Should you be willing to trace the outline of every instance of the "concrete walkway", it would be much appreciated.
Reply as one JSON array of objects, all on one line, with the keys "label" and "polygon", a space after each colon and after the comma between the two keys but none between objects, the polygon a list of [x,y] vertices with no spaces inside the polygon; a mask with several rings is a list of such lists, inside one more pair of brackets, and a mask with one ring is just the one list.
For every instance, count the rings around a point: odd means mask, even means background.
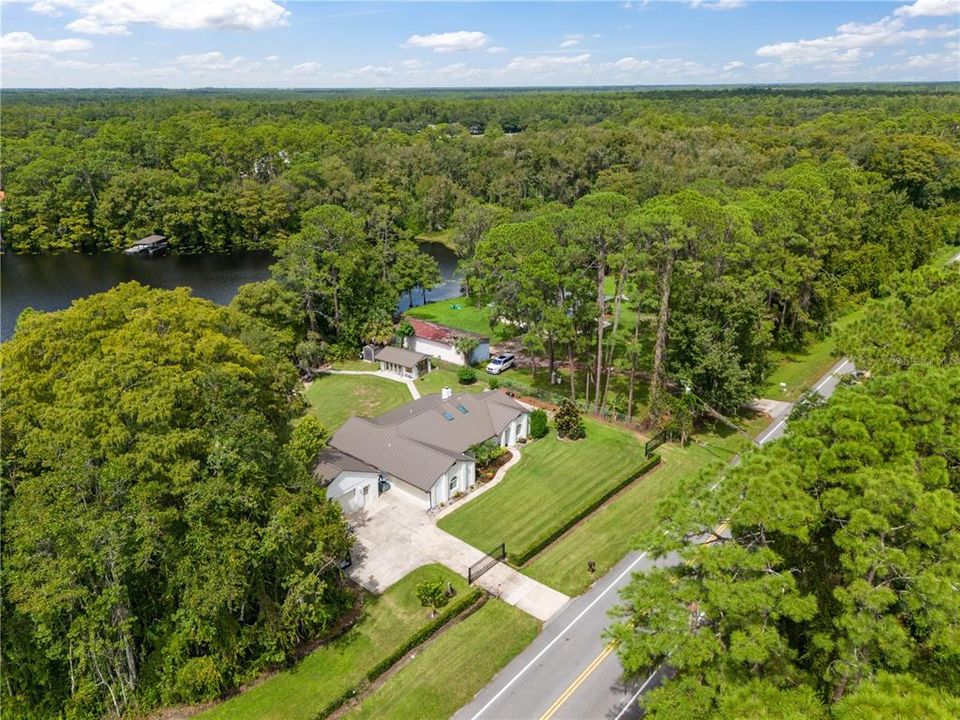
[{"label": "concrete walkway", "polygon": [[[406,499],[398,492],[387,492],[369,508],[349,515],[349,519],[355,530],[357,540],[352,555],[355,562],[347,572],[356,581],[373,592],[381,593],[417,567],[437,562],[466,577],[468,568],[485,556],[482,551],[439,529],[423,509]],[[498,563],[480,578],[477,584],[512,605],[545,622],[549,620],[569,601],[569,597],[522,574],[502,563]]]},{"label": "concrete walkway", "polygon": [[367,371],[326,369],[319,372],[325,374],[354,375],[365,375],[378,377],[389,380],[404,383],[414,399],[419,399],[421,395],[413,380],[409,378],[401,378],[395,374],[382,371]]},{"label": "concrete walkway", "polygon": [[507,447],[506,450],[513,456],[499,468],[491,480],[484,484],[476,487],[461,498],[452,503],[448,504],[444,507],[428,511],[434,522],[459,509],[466,503],[471,501],[496,486],[503,478],[508,470],[518,463],[522,457],[518,447]]}]

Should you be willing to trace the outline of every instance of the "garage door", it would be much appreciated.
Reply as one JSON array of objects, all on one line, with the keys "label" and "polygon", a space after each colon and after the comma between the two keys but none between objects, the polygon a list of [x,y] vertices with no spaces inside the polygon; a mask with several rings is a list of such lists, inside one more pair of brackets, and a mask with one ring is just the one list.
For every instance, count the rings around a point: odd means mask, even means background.
[{"label": "garage door", "polygon": [[354,489],[337,497],[336,500],[340,503],[344,510],[344,512],[351,512],[362,509],[364,496]]}]

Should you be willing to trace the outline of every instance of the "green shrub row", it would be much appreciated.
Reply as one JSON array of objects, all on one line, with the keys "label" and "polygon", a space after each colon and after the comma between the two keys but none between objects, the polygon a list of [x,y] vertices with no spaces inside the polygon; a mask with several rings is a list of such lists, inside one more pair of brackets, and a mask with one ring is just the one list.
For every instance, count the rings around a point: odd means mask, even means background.
[{"label": "green shrub row", "polygon": [[554,530],[520,552],[514,553],[508,553],[508,559],[511,564],[518,567],[522,566],[568,531],[575,524],[594,511],[611,497],[658,465],[662,459],[658,453],[654,453],[647,458],[637,471],[628,476],[622,481],[586,506],[564,521]]},{"label": "green shrub row", "polygon": [[347,702],[354,698],[367,684],[373,682],[397,663],[409,652],[426,641],[455,617],[476,603],[485,594],[481,588],[472,588],[466,593],[452,602],[429,623],[411,636],[386,657],[367,671],[365,679],[356,685],[352,686],[331,701],[315,716],[315,720],[327,718]]}]

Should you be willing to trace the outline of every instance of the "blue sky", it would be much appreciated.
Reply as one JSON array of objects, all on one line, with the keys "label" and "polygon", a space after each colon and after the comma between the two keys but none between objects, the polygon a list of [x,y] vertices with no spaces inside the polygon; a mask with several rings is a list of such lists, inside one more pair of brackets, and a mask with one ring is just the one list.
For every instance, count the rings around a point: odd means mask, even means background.
[{"label": "blue sky", "polygon": [[279,0],[40,0],[13,2],[2,1],[2,87],[367,87],[716,84],[729,83],[960,80],[960,0],[908,0],[904,2],[754,2],[747,0],[678,0],[674,2],[283,2]]}]

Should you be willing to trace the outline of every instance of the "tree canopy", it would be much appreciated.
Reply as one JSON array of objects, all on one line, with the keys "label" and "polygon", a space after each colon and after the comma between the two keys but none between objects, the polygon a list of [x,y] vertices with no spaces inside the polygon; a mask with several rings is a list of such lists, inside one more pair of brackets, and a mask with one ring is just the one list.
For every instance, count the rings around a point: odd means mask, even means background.
[{"label": "tree canopy", "polygon": [[[960,581],[960,367],[954,362],[893,363],[875,349],[904,336],[933,355],[943,351],[944,335],[940,321],[919,307],[947,307],[956,293],[957,272],[922,270],[895,280],[893,297],[873,302],[866,310],[866,319],[849,334],[850,348],[865,346],[862,359],[875,358],[874,376],[862,386],[841,387],[828,403],[793,421],[785,438],[749,455],[716,486],[691,478],[660,510],[661,525],[643,542],[658,555],[676,551],[683,562],[636,577],[624,592],[619,622],[611,629],[627,673],[642,673],[664,661],[677,670],[675,677],[650,694],[646,706],[652,718],[772,717],[827,718],[928,716],[945,718],[956,712],[960,682],[960,594],[956,590]],[[903,308],[914,307],[928,322],[904,326]]]},{"label": "tree canopy", "polygon": [[5,715],[92,717],[214,697],[272,663],[284,662],[299,644],[330,626],[348,600],[337,563],[351,544],[337,504],[327,501],[307,469],[326,433],[309,422],[291,436],[291,420],[300,412],[295,369],[261,342],[271,334],[244,314],[190,296],[188,290],[160,291],[129,282],[55,313],[24,313],[13,339],[2,344],[3,379],[3,702]]}]

